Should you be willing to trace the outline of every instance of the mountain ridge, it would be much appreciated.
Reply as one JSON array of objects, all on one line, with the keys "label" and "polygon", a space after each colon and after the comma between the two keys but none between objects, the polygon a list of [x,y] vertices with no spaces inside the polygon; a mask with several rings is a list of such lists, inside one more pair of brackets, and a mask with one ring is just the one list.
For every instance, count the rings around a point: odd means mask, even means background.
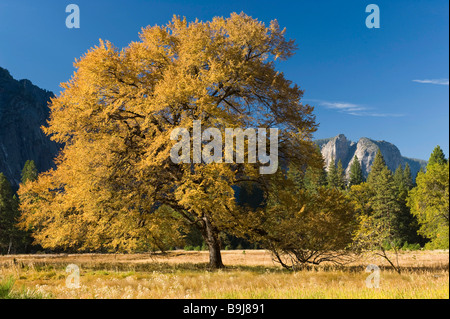
[{"label": "mountain ridge", "polygon": [[33,160],[39,172],[45,171],[54,166],[53,160],[59,150],[59,145],[48,138],[42,131],[40,127],[46,124],[50,110],[48,106],[48,101],[55,95],[50,91],[40,88],[27,79],[17,80],[12,77],[8,70],[0,67],[0,172],[4,173],[7,178],[15,190],[19,186],[22,168],[27,160]]},{"label": "mountain ridge", "polygon": [[343,134],[338,134],[337,136],[328,138],[320,139],[313,141],[319,146],[327,169],[334,158],[335,164],[340,160],[348,178],[352,162],[356,154],[361,164],[363,174],[367,177],[375,158],[376,153],[380,150],[389,169],[393,172],[401,164],[404,168],[407,163],[410,166],[413,179],[421,168],[425,168],[427,162],[424,160],[402,156],[398,147],[391,143],[383,140],[376,140],[365,137],[362,137],[356,142],[350,140]]}]

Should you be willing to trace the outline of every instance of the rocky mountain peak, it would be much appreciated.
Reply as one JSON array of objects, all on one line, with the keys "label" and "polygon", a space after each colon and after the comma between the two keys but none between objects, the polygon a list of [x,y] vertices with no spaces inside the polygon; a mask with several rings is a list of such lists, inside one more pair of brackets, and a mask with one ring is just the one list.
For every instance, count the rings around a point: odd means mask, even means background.
[{"label": "rocky mountain peak", "polygon": [[340,159],[342,163],[348,178],[349,174],[350,168],[356,154],[360,162],[363,172],[366,177],[369,173],[377,152],[381,150],[383,156],[388,167],[393,171],[400,165],[404,166],[408,163],[414,177],[421,167],[426,167],[426,161],[408,158],[402,156],[399,149],[394,144],[384,141],[378,141],[364,137],[360,138],[357,143],[354,142],[346,138],[345,134],[340,134],[335,137],[316,141],[320,148],[325,161],[326,168],[329,167],[330,162],[334,161],[336,164]]},{"label": "rocky mountain peak", "polygon": [[332,138],[325,144],[321,147],[321,151],[324,158],[326,167],[328,168],[330,164],[333,160],[335,164],[340,160],[345,168],[352,159],[352,156],[351,156],[354,151],[355,143],[347,139],[344,134],[340,134],[333,138]]},{"label": "rocky mountain peak", "polygon": [[0,67],[0,82],[2,79],[9,80],[7,79],[12,79],[12,77],[7,69],[3,69],[5,68]]}]

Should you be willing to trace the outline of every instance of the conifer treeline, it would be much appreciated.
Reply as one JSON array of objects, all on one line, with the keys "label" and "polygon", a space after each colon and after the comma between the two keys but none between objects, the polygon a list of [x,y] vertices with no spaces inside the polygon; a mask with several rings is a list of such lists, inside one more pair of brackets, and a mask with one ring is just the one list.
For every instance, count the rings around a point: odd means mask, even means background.
[{"label": "conifer treeline", "polygon": [[422,246],[427,243],[427,248],[449,248],[448,221],[448,162],[441,148],[437,146],[433,151],[427,165],[426,171],[421,170],[418,174],[415,183],[411,174],[411,170],[407,162],[404,167],[400,164],[394,173],[388,168],[381,152],[377,153],[366,181],[364,178],[359,159],[355,156],[350,167],[349,176],[347,180],[340,159],[336,165],[332,160],[328,168],[328,172],[323,171],[322,174],[326,174],[327,187],[339,189],[344,192],[353,199],[358,215],[372,218],[374,223],[381,223],[389,229],[390,242],[400,247]]},{"label": "conifer treeline", "polygon": [[[381,152],[377,153],[370,172],[366,181],[363,175],[359,159],[355,156],[350,167],[348,180],[340,160],[336,165],[332,160],[327,170],[315,168],[307,168],[303,173],[293,170],[289,171],[290,178],[295,181],[298,187],[310,191],[314,191],[320,188],[331,188],[340,191],[352,200],[354,209],[362,226],[367,225],[366,230],[384,229],[374,233],[383,242],[389,242],[389,246],[393,245],[397,248],[425,247],[433,249],[440,248],[447,249],[449,245],[449,211],[448,192],[449,164],[441,148],[437,146],[432,152],[425,171],[421,170],[418,174],[414,182],[409,165],[398,166],[394,173],[389,170]],[[30,252],[32,237],[30,232],[22,230],[17,226],[19,215],[19,199],[12,189],[4,174],[0,173],[0,254],[21,253]],[[255,208],[261,201],[262,193],[256,189],[250,192],[243,188],[238,195],[237,201]],[[25,183],[38,179],[38,173],[34,161],[27,161],[22,171],[21,182]],[[227,235],[222,237],[250,248],[255,244]],[[187,236],[185,244],[194,246],[199,243],[190,242],[191,238]],[[378,241],[372,238],[372,243]],[[360,232],[365,228],[361,227]]]},{"label": "conifer treeline", "polygon": [[[24,253],[29,251],[32,240],[29,232],[20,229],[17,224],[20,213],[19,210],[19,200],[17,196],[13,191],[10,183],[2,172],[0,172],[0,254]],[[27,160],[21,173],[21,183],[25,183],[29,181],[35,181],[38,176],[38,172],[33,160]]]}]

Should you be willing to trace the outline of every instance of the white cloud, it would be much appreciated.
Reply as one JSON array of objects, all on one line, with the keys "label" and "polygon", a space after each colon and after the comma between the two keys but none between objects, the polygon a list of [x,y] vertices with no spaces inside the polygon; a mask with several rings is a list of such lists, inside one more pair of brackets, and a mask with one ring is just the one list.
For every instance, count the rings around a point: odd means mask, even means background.
[{"label": "white cloud", "polygon": [[366,107],[350,103],[342,102],[332,102],[322,101],[318,101],[320,105],[333,109],[344,110],[342,111],[352,112],[365,110],[367,109]]},{"label": "white cloud", "polygon": [[370,117],[401,117],[405,114],[389,113],[381,113],[377,112],[372,108],[362,105],[346,102],[334,102],[312,99],[308,99],[308,101],[314,102],[321,106],[339,111],[341,113],[345,113],[353,116]]},{"label": "white cloud", "polygon": [[349,114],[357,116],[361,116],[380,117],[401,117],[405,116],[404,114],[396,113],[385,113],[367,112],[360,112],[358,113],[354,112],[350,112]]},{"label": "white cloud", "polygon": [[413,82],[422,83],[432,84],[441,85],[449,85],[449,79],[427,79],[423,80],[413,80]]}]

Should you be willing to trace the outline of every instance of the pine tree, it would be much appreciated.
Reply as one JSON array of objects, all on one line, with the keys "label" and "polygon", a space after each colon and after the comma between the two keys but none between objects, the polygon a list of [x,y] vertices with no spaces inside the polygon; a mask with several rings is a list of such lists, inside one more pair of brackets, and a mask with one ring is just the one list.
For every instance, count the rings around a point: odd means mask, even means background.
[{"label": "pine tree", "polygon": [[[401,204],[399,200],[399,188],[403,188],[403,186],[399,187],[394,176],[385,163],[380,151],[378,152],[368,179],[368,183],[375,193],[371,201],[371,206],[373,210],[373,216],[378,219],[383,223],[388,226],[389,230],[388,240],[391,245],[395,243],[397,246],[401,244],[401,236],[399,232],[399,215],[401,212]],[[403,185],[403,170],[401,166],[396,169],[397,174],[396,175],[399,180],[400,185]]]},{"label": "pine tree", "polygon": [[344,190],[346,187],[347,182],[346,181],[345,172],[343,168],[343,165],[341,160],[339,160],[337,166],[337,170],[336,168],[338,179],[338,189]]},{"label": "pine tree", "polygon": [[444,249],[448,249],[449,245],[449,163],[439,146],[437,146],[431,155],[425,173],[422,169],[418,174],[416,180],[417,186],[410,190],[407,200],[407,204],[410,208],[412,213],[417,219],[420,226],[419,233],[432,241],[427,244],[428,248],[434,249],[439,248]]},{"label": "pine tree", "polygon": [[21,177],[21,182],[24,184],[29,181],[36,181],[38,177],[38,173],[37,169],[33,160],[27,160],[22,170]]},{"label": "pine tree", "polygon": [[303,187],[308,190],[316,190],[318,187],[327,185],[327,177],[325,169],[320,169],[316,168],[308,167],[305,172],[303,180]]},{"label": "pine tree", "polygon": [[[398,193],[392,173],[385,165],[374,181],[373,187],[375,194],[372,200],[373,215],[379,225],[386,230],[383,245],[387,244],[387,248],[393,248],[396,253],[403,243],[403,240],[400,225],[401,206],[398,200]],[[397,262],[397,268],[398,266],[398,260]]]},{"label": "pine tree", "polygon": [[299,169],[293,165],[289,166],[289,167],[287,175],[290,181],[291,180],[293,182],[298,189],[304,188],[304,176],[305,174]]},{"label": "pine tree", "polygon": [[395,172],[393,177],[397,192],[397,199],[400,209],[397,215],[395,227],[397,231],[396,238],[402,243],[407,243],[411,244],[420,242],[423,243],[423,238],[417,234],[419,227],[417,220],[417,218],[412,215],[409,208],[407,207],[406,202],[409,190],[412,188],[412,183],[411,172],[408,164],[405,165],[405,170],[400,163]]},{"label": "pine tree", "polygon": [[339,177],[336,166],[334,160],[333,160],[331,161],[330,161],[328,169],[327,176],[328,187],[331,188],[338,188],[339,186]]},{"label": "pine tree", "polygon": [[437,145],[430,156],[429,160],[427,164],[427,168],[432,165],[437,163],[438,164],[444,164],[448,161],[447,160],[444,153],[440,147],[441,146]]},{"label": "pine tree", "polygon": [[17,206],[14,200],[13,193],[11,186],[9,182],[3,173],[0,173],[0,252],[9,253],[11,250],[16,231],[15,225],[17,216]]},{"label": "pine tree", "polygon": [[412,178],[412,175],[410,167],[408,163],[406,163],[405,166],[403,173],[403,178],[405,186],[408,191],[412,189],[414,186],[414,182]]},{"label": "pine tree", "polygon": [[355,155],[352,163],[350,167],[349,186],[358,185],[364,182],[364,178],[361,166],[358,157]]},{"label": "pine tree", "polygon": [[400,209],[397,199],[398,199],[397,195],[398,193],[396,185],[392,173],[387,166],[384,166],[380,173],[375,177],[371,183],[375,194],[372,200],[372,206],[374,210],[374,215],[383,218],[387,218],[390,222],[392,226],[394,224],[392,222],[395,218],[396,214]]},{"label": "pine tree", "polygon": [[400,163],[395,171],[393,178],[394,178],[394,181],[398,188],[400,192],[401,191],[405,190],[406,188],[404,184],[404,172],[403,168],[401,164]]},{"label": "pine tree", "polygon": [[294,166],[295,165],[290,165],[287,173],[288,179],[294,183],[297,189],[302,189],[314,191],[319,187],[327,185],[327,177],[325,167],[325,162],[320,150],[319,146],[316,145],[315,150],[317,158],[317,162],[314,166],[309,165],[304,169],[300,169]]},{"label": "pine tree", "polygon": [[327,175],[325,167],[325,161],[321,153],[320,147],[317,144],[316,149],[316,153],[318,160],[318,165],[314,166],[308,166],[304,173],[302,187],[307,190],[316,191],[318,187],[325,186],[327,185]]},{"label": "pine tree", "polygon": [[[385,164],[382,166],[381,156],[377,156],[378,158],[376,168],[368,182],[361,184],[368,188],[369,197],[368,202],[368,208],[362,210],[369,212],[360,216],[360,226],[356,236],[356,243],[359,243],[362,247],[386,259],[393,267],[397,272],[401,272],[398,266],[398,257],[396,266],[387,253],[388,248],[393,248],[397,256],[401,243],[398,234],[398,217],[401,210],[397,196],[398,191],[392,173]],[[356,186],[351,189],[353,193],[361,186]]]},{"label": "pine tree", "polygon": [[326,186],[327,184],[327,172],[325,168],[325,167],[321,170],[318,181],[318,186]]},{"label": "pine tree", "polygon": [[381,152],[381,150],[377,150],[379,151],[377,152],[374,160],[369,174],[367,180],[370,183],[372,183],[376,177],[377,176],[378,176],[386,165],[384,158]]}]

